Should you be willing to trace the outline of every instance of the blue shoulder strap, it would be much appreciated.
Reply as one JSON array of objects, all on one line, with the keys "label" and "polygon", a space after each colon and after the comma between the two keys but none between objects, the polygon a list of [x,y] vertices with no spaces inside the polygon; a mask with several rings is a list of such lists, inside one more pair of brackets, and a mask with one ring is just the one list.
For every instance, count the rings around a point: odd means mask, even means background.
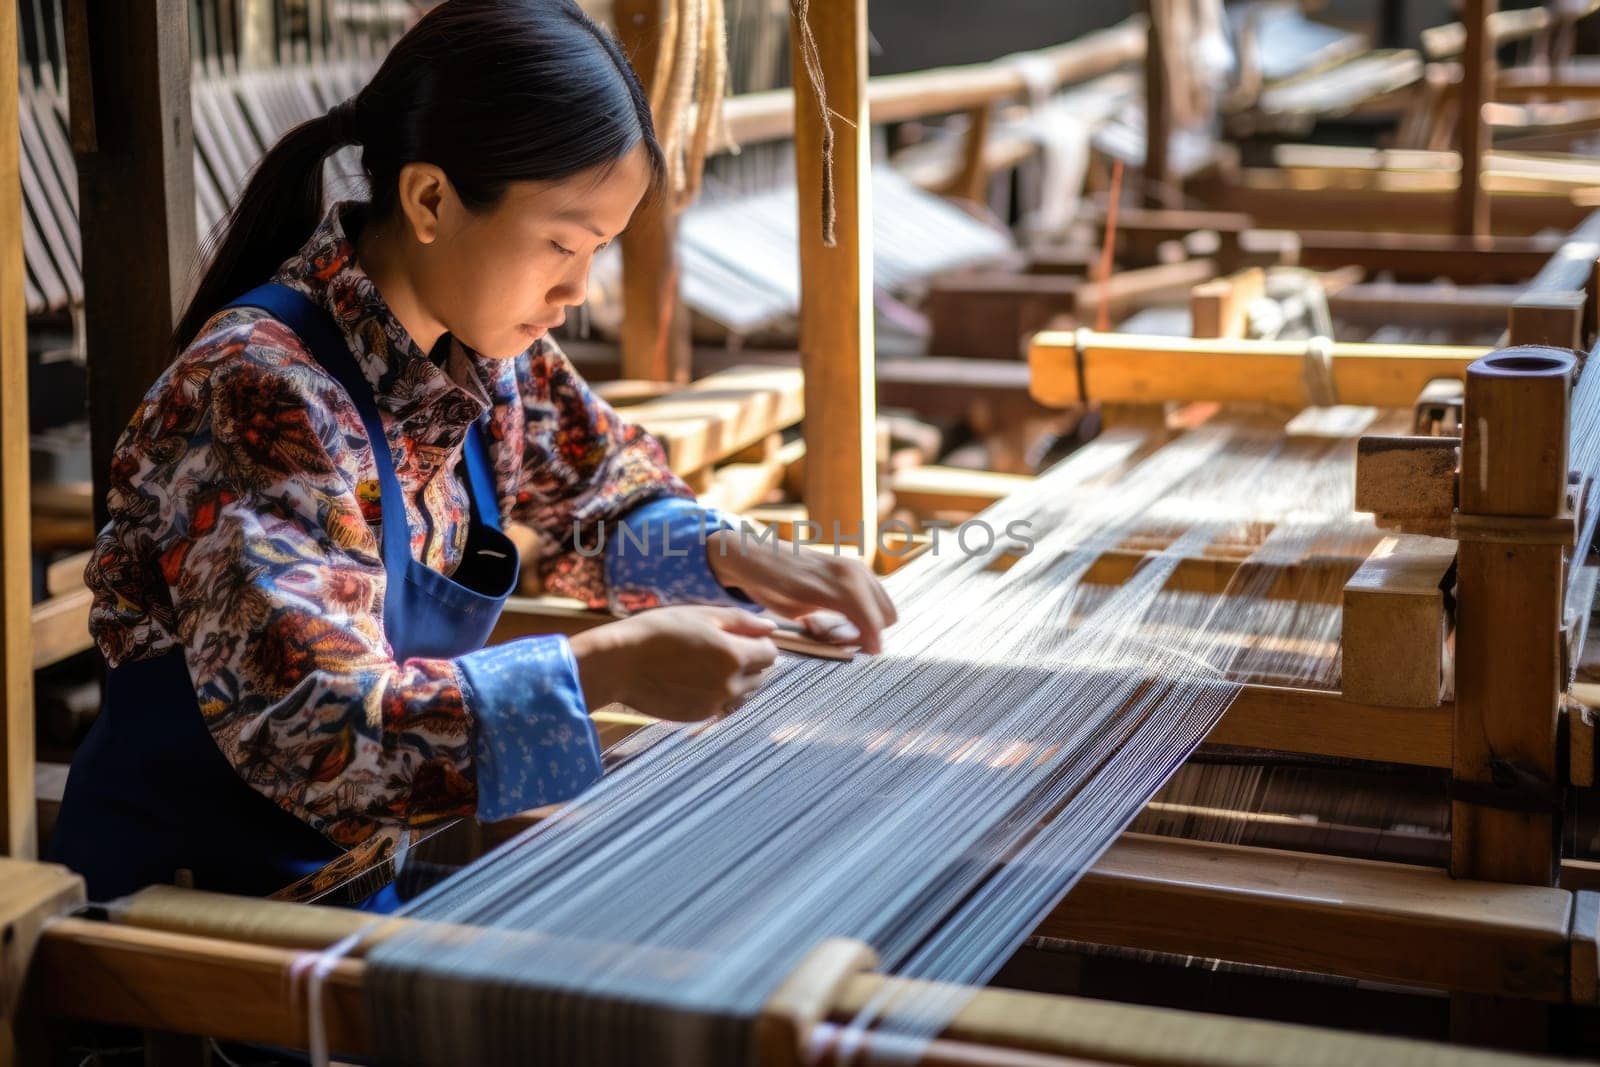
[{"label": "blue shoulder strap", "polygon": [[464,446],[464,450],[473,515],[478,523],[498,531],[502,528],[499,512],[498,495],[495,489],[492,466],[483,433],[483,424],[481,420],[473,423],[469,430]]},{"label": "blue shoulder strap", "polygon": [[320,365],[342,385],[363,420],[378,472],[382,515],[382,554],[390,583],[402,581],[411,557],[407,511],[370,384],[366,380],[336,323],[324,309],[293,289],[273,282],[254,288],[226,306],[261,308],[291,329],[305,342]]}]

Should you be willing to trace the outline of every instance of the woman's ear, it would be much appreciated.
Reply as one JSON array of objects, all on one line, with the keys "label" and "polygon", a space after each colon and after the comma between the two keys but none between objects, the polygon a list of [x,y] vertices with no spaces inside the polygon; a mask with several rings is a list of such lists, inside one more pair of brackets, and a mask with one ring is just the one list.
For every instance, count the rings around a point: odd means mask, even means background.
[{"label": "woman's ear", "polygon": [[423,245],[432,244],[439,236],[442,219],[450,212],[455,193],[444,171],[432,163],[410,162],[402,167],[398,176],[398,200],[399,206],[415,239]]}]

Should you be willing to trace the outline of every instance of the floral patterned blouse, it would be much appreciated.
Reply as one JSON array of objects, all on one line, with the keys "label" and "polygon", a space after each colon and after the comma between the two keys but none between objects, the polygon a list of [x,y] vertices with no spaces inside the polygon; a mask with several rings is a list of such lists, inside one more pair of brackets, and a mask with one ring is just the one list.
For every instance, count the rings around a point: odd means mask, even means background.
[{"label": "floral patterned blouse", "polygon": [[[219,747],[247,783],[346,848],[466,813],[490,820],[573,796],[600,774],[598,746],[571,651],[564,636],[525,638],[449,660],[395,660],[383,630],[385,575],[379,547],[380,502],[373,454],[356,407],[294,333],[259,309],[237,307],[215,316],[147,393],[118,444],[112,462],[109,524],[101,531],[86,577],[95,595],[90,630],[111,666],[176,652],[185,655],[200,711]],[[654,440],[594,395],[557,346],[545,339],[514,359],[488,360],[447,338],[431,358],[411,339],[358,264],[344,225],[359,225],[361,204],[337,205],[273,280],[297,289],[332,314],[373,390],[408,509],[414,557],[448,575],[462,558],[471,513],[464,479],[457,471],[468,427],[485,414],[501,518],[531,525],[540,535],[544,589],[621,611],[673,602],[739,602],[714,581],[704,552],[682,552],[685,543],[728,520],[700,510]],[[637,539],[604,535],[618,523],[660,531],[670,552],[639,552]]]}]

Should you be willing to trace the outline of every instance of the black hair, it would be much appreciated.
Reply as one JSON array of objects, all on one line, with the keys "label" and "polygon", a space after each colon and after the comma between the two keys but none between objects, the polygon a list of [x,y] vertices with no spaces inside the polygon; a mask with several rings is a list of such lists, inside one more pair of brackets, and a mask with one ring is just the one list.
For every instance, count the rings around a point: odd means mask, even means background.
[{"label": "black hair", "polygon": [[183,350],[218,309],[269,277],[302,246],[320,220],[323,160],[346,144],[359,144],[371,192],[371,218],[387,218],[396,206],[399,170],[409,162],[428,162],[441,168],[468,209],[491,208],[513,180],[560,180],[616,161],[643,142],[656,186],[662,181],[666,166],[653,129],[647,96],[617,42],[571,0],[445,0],[423,16],[394,46],[367,86],[344,104],[287,132],[260,161],[218,235],[199,285],[174,332],[174,348]]}]

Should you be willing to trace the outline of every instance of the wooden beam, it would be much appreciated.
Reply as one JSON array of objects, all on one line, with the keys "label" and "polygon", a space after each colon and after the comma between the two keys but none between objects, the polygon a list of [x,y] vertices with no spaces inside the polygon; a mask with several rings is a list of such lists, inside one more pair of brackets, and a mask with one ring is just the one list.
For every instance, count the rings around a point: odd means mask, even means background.
[{"label": "wooden beam", "polygon": [[928,351],[942,358],[987,358],[1016,359],[1025,351],[1027,338],[1062,316],[1073,314],[1077,291],[1085,284],[1080,278],[1061,274],[1036,274],[999,270],[951,272],[931,280],[922,307],[930,328]]},{"label": "wooden beam", "polygon": [[1496,65],[1488,24],[1499,0],[1462,0],[1461,13],[1465,34],[1463,49],[1463,77],[1458,99],[1457,146],[1463,160],[1455,210],[1456,232],[1463,234],[1484,234],[1490,232],[1490,204],[1483,182],[1483,158],[1488,146],[1489,135],[1483,116],[1483,105],[1493,97]]},{"label": "wooden beam", "polygon": [[[1479,985],[1504,977],[1500,965],[1533,971],[1518,985],[1545,989],[1554,955],[1566,970],[1567,925],[1556,908],[1572,905],[1569,893],[1452,883],[1428,869],[1125,835],[1039,930],[1048,936],[1085,931],[1112,945],[1174,933],[1214,943],[1200,927],[1219,916],[1227,932],[1240,931],[1235,947],[1253,954],[1292,955],[1344,973],[1420,973],[1428,980],[1448,978],[1457,970]],[[358,913],[310,907],[327,915],[324,934],[283,944],[248,944],[221,937],[66,917],[44,930],[35,953],[26,1007],[39,1018],[78,1018],[297,1048],[308,1044],[308,1016],[289,979],[307,951],[327,947],[329,933],[353,932],[363,921]],[[1537,1061],[1508,1059],[1472,1050],[1003,989],[967,990],[941,1039],[969,1051],[953,1058],[922,1049],[918,1060],[932,1067],[1064,1067],[1091,1064],[1193,1065],[1198,1047],[1211,1067],[1248,1067],[1291,1062],[1363,1063],[1381,1067],[1536,1067]],[[356,956],[334,963],[323,986],[327,1037],[333,1053],[356,1057],[371,1052],[364,960]],[[916,982],[864,973],[845,982],[832,1004],[828,1017],[845,1022]],[[1352,937],[1343,941],[1307,940],[1294,922]],[[271,903],[240,900],[228,909],[244,916]],[[1289,891],[1305,886],[1327,892],[1321,899],[1295,899]],[[1260,928],[1247,924],[1252,904],[1263,912]],[[275,922],[255,920],[250,929],[270,929]]]},{"label": "wooden beam", "polygon": [[1509,313],[1510,334],[1518,339],[1518,343],[1546,346],[1575,351],[1583,348],[1587,295],[1583,287],[1573,291],[1528,292],[1514,302]]},{"label": "wooden beam", "polygon": [[1197,338],[1241,338],[1247,336],[1249,304],[1265,295],[1265,273],[1260,267],[1251,267],[1239,272],[1195,285],[1190,292],[1191,336]]},{"label": "wooden beam", "polygon": [[1496,329],[1505,327],[1512,303],[1525,291],[1521,285],[1444,285],[1433,283],[1405,283],[1373,282],[1350,285],[1335,294],[1329,294],[1329,308],[1335,319],[1375,325],[1390,325],[1399,320],[1409,324],[1457,328]]},{"label": "wooden beam", "polygon": [[[1213,208],[1225,211],[1250,211],[1259,227],[1282,229],[1360,230],[1411,233],[1455,233],[1458,183],[1452,180],[1438,183],[1439,187],[1405,188],[1347,188],[1328,186],[1294,187],[1287,176],[1271,168],[1245,168],[1227,182],[1198,177],[1186,184],[1186,191]],[[1530,235],[1547,228],[1569,229],[1581,222],[1590,209],[1577,202],[1577,193],[1526,194],[1506,191],[1488,192],[1496,233]]]},{"label": "wooden beam", "polygon": [[782,367],[748,366],[717,372],[665,396],[625,408],[626,418],[650,432],[665,448],[672,471],[681,475],[693,474],[801,420],[806,392],[799,371]]},{"label": "wooden beam", "polygon": [[1041,926],[1039,934],[1142,950],[1178,953],[1433,988],[1515,996],[1548,1002],[1568,1000],[1568,934],[1573,895],[1561,889],[1458,881],[1435,868],[1125,834]]},{"label": "wooden beam", "polygon": [[[1487,18],[1486,25],[1491,42],[1495,46],[1535,36],[1548,28],[1551,23],[1551,13],[1547,8],[1537,7],[1493,12]],[[1454,22],[1427,28],[1421,31],[1420,39],[1424,52],[1429,60],[1445,59],[1462,54],[1468,43],[1468,30],[1462,23]]]},{"label": "wooden beam", "polygon": [[[1267,403],[1301,408],[1311,401],[1306,376],[1308,356],[1306,342],[1207,340],[1124,334],[1080,333],[1043,333],[1036,336],[1030,349],[1031,395],[1043,405],[1058,407],[1077,405],[1082,397],[1105,402],[1152,403],[1173,400]],[[1409,406],[1430,380],[1443,377],[1462,377],[1468,364],[1491,350],[1480,347],[1334,343],[1329,347],[1328,379],[1338,403],[1395,407]]]},{"label": "wooden beam", "polygon": [[[623,376],[636,379],[685,383],[689,380],[689,324],[687,310],[680,300],[675,218],[671,190],[663,189],[640,206],[622,239],[624,301],[621,342]],[[616,0],[613,14],[623,47],[643,84],[649,88],[658,77],[665,13],[663,0]]]},{"label": "wooden beam", "polygon": [[[867,90],[871,122],[877,125],[963,111],[976,106],[1024,96],[1032,90],[1032,71],[1048,71],[1054,87],[1089,80],[1143,57],[1146,33],[1143,20],[1135,16],[1109,28],[1083,35],[1070,42],[990,62],[876,77],[868,81]],[[732,142],[743,145],[787,138],[793,135],[796,97],[788,89],[742,94],[725,101],[724,118]]]},{"label": "wooden beam", "polygon": [[66,23],[74,149],[77,161],[85,291],[85,342],[89,366],[90,417],[97,527],[106,522],[106,488],[112,450],[143,394],[170,362],[172,329],[187,297],[197,254],[187,0],[155,0],[134,4],[104,4],[73,0]]},{"label": "wooden beam", "polygon": [[934,465],[925,465],[898,471],[892,476],[891,484],[897,505],[922,513],[949,511],[978,512],[1014,492],[1034,484],[1034,477]]},{"label": "wooden beam", "polygon": [[1301,232],[1299,266],[1322,270],[1357,264],[1376,270],[1393,272],[1400,280],[1448,278],[1459,283],[1520,283],[1535,275],[1561,246],[1561,240],[1538,236],[1496,235],[1491,238],[1438,234],[1366,233],[1316,230]]},{"label": "wooden beam", "polygon": [[22,242],[17,6],[8,4],[0,15],[0,691],[3,695],[5,721],[0,743],[0,846],[10,856],[31,858],[36,850],[33,762],[35,758],[31,634],[31,573],[26,312],[24,290],[25,266]]},{"label": "wooden beam", "polygon": [[30,613],[33,642],[31,664],[33,669],[43,668],[94,647],[88,624],[94,597],[92,591],[79,584],[79,588],[49,598],[33,606]]},{"label": "wooden beam", "polygon": [[[867,111],[866,0],[811,0],[807,27],[796,18],[791,31],[796,123],[795,139],[801,280],[800,343],[805,380],[806,505],[828,540],[859,538],[869,559],[876,539],[877,513],[874,342],[873,332],[869,117]],[[826,117],[807,70],[802,45],[813,36],[826,94]],[[833,246],[825,245],[825,190],[831,191]],[[824,124],[832,131],[831,170],[824,162]]]},{"label": "wooden beam", "polygon": [[1451,765],[1454,705],[1448,703],[1426,708],[1382,707],[1345,698],[1342,693],[1252,685],[1245,685],[1206,740],[1210,744],[1416,766],[1447,768]]}]

